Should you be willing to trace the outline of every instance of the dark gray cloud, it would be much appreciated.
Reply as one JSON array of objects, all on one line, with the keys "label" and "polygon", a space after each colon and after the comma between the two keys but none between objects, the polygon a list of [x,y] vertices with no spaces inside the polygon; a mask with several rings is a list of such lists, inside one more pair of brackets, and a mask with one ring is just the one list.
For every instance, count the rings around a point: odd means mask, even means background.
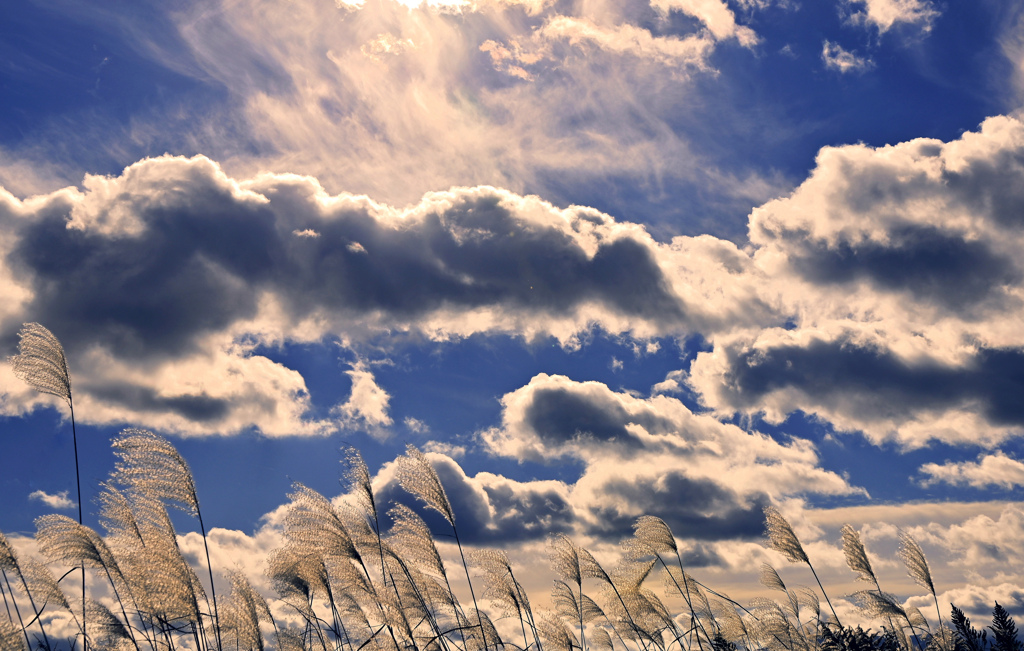
[{"label": "dark gray cloud", "polygon": [[125,383],[101,383],[87,385],[86,389],[94,397],[103,401],[128,408],[136,412],[172,413],[192,421],[205,422],[216,421],[230,414],[231,406],[228,401],[211,397],[204,394],[174,396],[170,397],[160,396],[156,390],[146,387]]},{"label": "dark gray cloud", "polygon": [[673,427],[671,422],[648,413],[631,415],[617,402],[599,400],[595,396],[574,390],[575,386],[538,389],[533,392],[525,414],[525,422],[545,444],[557,448],[573,442],[582,443],[617,444],[627,448],[638,449],[643,443],[626,428],[630,424],[639,424],[648,430],[670,431]]},{"label": "dark gray cloud", "polygon": [[1024,149],[1007,147],[996,151],[988,151],[982,156],[972,156],[956,169],[944,169],[942,175],[943,183],[961,203],[977,214],[985,215],[1003,226],[1019,228],[1024,222],[1024,186],[1021,182],[1024,177]]},{"label": "dark gray cloud", "polygon": [[[472,544],[502,543],[543,539],[554,533],[571,531],[576,523],[575,513],[567,498],[565,487],[554,482],[520,482],[488,473],[481,473],[474,477],[468,477],[457,462],[448,457],[435,454],[430,456],[431,463],[439,477],[455,514],[460,540]],[[390,480],[376,490],[378,501],[382,504],[403,503],[420,512],[431,527],[433,534],[440,539],[446,539],[452,535],[451,527],[438,513],[428,510],[413,496],[402,489],[395,480]]]},{"label": "dark gray cloud", "polygon": [[[319,203],[312,180],[281,179],[265,182],[260,189],[270,201],[262,202],[239,196],[212,165],[177,158],[139,162],[146,174],[164,177],[138,188],[126,181],[115,196],[90,208],[101,216],[69,229],[73,205],[23,220],[8,264],[34,295],[25,309],[26,318],[45,323],[76,351],[97,342],[119,358],[172,357],[190,352],[201,335],[225,330],[238,321],[255,317],[263,293],[277,297],[295,322],[315,312],[355,318],[373,314],[389,320],[410,322],[436,311],[494,307],[537,316],[570,316],[583,305],[596,304],[613,314],[656,324],[679,322],[684,316],[680,299],[674,295],[651,250],[653,242],[624,236],[604,239],[589,253],[575,232],[558,220],[529,219],[504,202],[513,195],[486,189],[456,191],[403,217],[368,203],[354,200],[335,208]],[[95,226],[116,210],[128,211],[138,227],[129,232],[111,232]],[[600,227],[606,217],[583,213],[578,226]]]},{"label": "dark gray cloud", "polygon": [[831,245],[823,241],[808,240],[789,253],[790,263],[804,279],[816,284],[843,284],[866,279],[881,291],[908,291],[917,301],[942,305],[947,310],[962,311],[1003,295],[1007,287],[1020,282],[1023,275],[1017,265],[1008,257],[995,253],[986,242],[966,240],[963,235],[925,226],[908,226],[892,230],[886,243],[869,240],[852,243],[843,239]]},{"label": "dark gray cloud", "polygon": [[770,393],[785,389],[796,389],[809,399],[809,408],[842,404],[849,408],[861,406],[858,417],[867,421],[907,417],[916,410],[977,409],[993,424],[1019,426],[1024,422],[1024,348],[980,349],[963,366],[951,366],[933,361],[905,361],[889,350],[841,338],[833,341],[817,340],[805,345],[780,345],[754,349],[739,347],[723,351],[728,359],[728,369],[723,377],[726,395],[735,408],[754,409]]},{"label": "dark gray cloud", "polygon": [[[619,540],[632,526],[639,514],[653,515],[662,518],[679,538],[713,541],[740,538],[755,538],[764,534],[764,508],[770,501],[764,493],[743,498],[721,483],[706,479],[691,478],[679,470],[670,470],[658,476],[610,478],[603,485],[606,502],[591,504],[587,507],[592,517],[588,519],[588,534]],[[623,513],[614,505],[624,500],[632,507],[629,513]]]}]

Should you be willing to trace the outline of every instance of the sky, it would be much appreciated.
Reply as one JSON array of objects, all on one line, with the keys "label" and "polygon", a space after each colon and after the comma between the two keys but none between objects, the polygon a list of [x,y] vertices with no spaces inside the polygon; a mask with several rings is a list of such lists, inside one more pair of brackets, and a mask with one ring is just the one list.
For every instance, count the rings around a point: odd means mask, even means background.
[{"label": "sky", "polygon": [[[411,444],[426,452],[445,483],[468,543],[506,548],[543,592],[551,584],[540,553],[549,535],[563,532],[608,559],[641,514],[661,516],[681,540],[694,575],[739,596],[754,595],[762,560],[799,583],[812,579],[763,546],[763,508],[774,504],[790,519],[827,584],[846,594],[859,589],[842,556],[839,529],[847,521],[859,529],[888,590],[921,607],[930,604],[894,557],[900,527],[913,534],[931,560],[940,600],[983,615],[995,602],[1024,613],[1024,458],[1024,67],[1024,2],[1013,1],[857,0],[288,0],[29,0],[0,6],[0,357],[16,355],[21,324],[38,321],[61,339],[71,372],[86,524],[96,524],[98,486],[115,466],[110,439],[127,426],[168,436],[191,465],[219,564],[244,563],[259,582],[259,556],[280,540],[281,509],[294,481],[338,497],[345,447],[361,450],[384,501],[412,501],[396,484],[394,461]],[[76,512],[72,441],[67,407],[23,383],[7,363],[0,366],[0,532],[30,537],[38,515]]]}]

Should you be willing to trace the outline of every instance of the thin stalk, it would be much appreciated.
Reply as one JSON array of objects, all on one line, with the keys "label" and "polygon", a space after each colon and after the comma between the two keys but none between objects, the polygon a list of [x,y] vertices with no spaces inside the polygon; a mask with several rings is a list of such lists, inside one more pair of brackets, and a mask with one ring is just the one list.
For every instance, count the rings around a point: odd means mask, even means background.
[{"label": "thin stalk", "polygon": [[807,564],[815,578],[828,604],[830,609],[832,612],[837,624],[842,627],[841,621],[836,614],[834,609],[828,596],[813,567],[808,560]]},{"label": "thin stalk", "polygon": [[[31,644],[28,637],[26,628],[24,623],[12,589],[8,578],[5,571],[0,570],[0,574],[3,578],[7,585],[7,589],[11,595],[11,601],[14,603],[15,611],[25,639],[27,648],[31,650]],[[4,593],[4,599],[6,605],[6,593]],[[8,605],[8,614],[10,618],[10,609]]]},{"label": "thin stalk", "polygon": [[465,558],[462,546],[454,523],[452,523],[452,527],[461,558],[474,605],[482,638],[483,645],[485,651],[489,649],[480,613],[468,569],[468,564]]},{"label": "thin stalk", "polygon": [[[677,558],[677,562],[686,586],[685,591],[680,587],[666,565],[660,554],[655,555],[663,566],[679,592],[684,598],[690,611],[693,622],[696,626],[691,628],[699,627],[706,637],[708,637],[707,632],[697,616],[693,607],[688,583],[686,579],[685,571],[682,565],[681,558],[677,550],[676,554]],[[695,632],[699,648],[703,651],[703,646],[701,641],[699,632]]]},{"label": "thin stalk", "polygon": [[204,548],[206,557],[210,582],[214,613],[213,615],[215,631],[217,639],[217,645],[218,651],[222,649],[221,633],[214,581],[212,570],[206,531],[197,501],[196,510],[196,514],[200,524],[204,544]]},{"label": "thin stalk", "polygon": [[[70,410],[73,437],[73,446],[75,459],[76,481],[76,487],[78,507],[78,523],[83,526],[83,518],[80,479],[79,461],[76,430],[73,405],[73,400],[69,389],[67,402]],[[88,651],[88,640],[86,630],[86,578],[84,558],[81,564],[82,590],[82,621],[83,643],[83,651]]]}]

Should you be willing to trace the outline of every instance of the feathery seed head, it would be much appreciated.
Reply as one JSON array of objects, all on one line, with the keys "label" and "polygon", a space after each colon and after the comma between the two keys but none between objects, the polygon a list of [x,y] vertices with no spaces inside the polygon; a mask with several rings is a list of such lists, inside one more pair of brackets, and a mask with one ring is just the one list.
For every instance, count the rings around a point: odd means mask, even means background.
[{"label": "feathery seed head", "polygon": [[906,618],[907,614],[894,595],[876,590],[863,590],[850,595],[858,604],[863,611],[870,617],[881,619],[886,618]]},{"label": "feathery seed head", "polygon": [[652,553],[677,553],[678,549],[676,541],[670,528],[662,519],[654,516],[641,516],[634,525],[634,532],[635,540],[650,549]]},{"label": "feathery seed head", "polygon": [[398,480],[403,489],[423,501],[427,507],[438,511],[453,527],[455,523],[455,515],[442,484],[436,471],[431,465],[422,452],[410,443],[407,447],[407,453],[398,459],[397,474]]},{"label": "feathery seed head", "polygon": [[288,495],[292,502],[286,516],[286,534],[289,540],[300,553],[354,559],[359,556],[348,530],[338,512],[330,501],[318,492],[299,483],[293,485],[294,492]]},{"label": "feathery seed head", "polygon": [[760,581],[762,585],[772,590],[787,592],[787,589],[783,581],[775,569],[769,563],[762,563],[760,574]]},{"label": "feathery seed head", "polygon": [[580,565],[579,549],[569,537],[563,534],[555,534],[549,540],[549,555],[552,568],[559,577],[566,581],[581,585],[583,576]]},{"label": "feathery seed head", "polygon": [[41,553],[50,561],[60,561],[72,564],[84,563],[91,567],[103,567],[112,559],[102,539],[90,528],[80,524],[66,516],[58,514],[48,514],[35,519],[37,530],[35,538]]},{"label": "feathery seed head", "polygon": [[17,555],[13,547],[1,531],[0,533],[0,570],[19,572],[19,567],[17,559]]},{"label": "feathery seed head", "polygon": [[359,451],[350,446],[346,453],[346,459],[342,462],[347,464],[346,477],[351,489],[359,504],[367,514],[373,517],[376,512],[375,498],[372,487],[372,480],[367,466]]},{"label": "feathery seed head", "polygon": [[193,516],[198,515],[199,503],[193,476],[186,461],[166,439],[149,431],[133,428],[129,428],[122,431],[112,444],[120,459],[115,468],[114,481],[126,487],[133,493],[156,500],[168,501]]},{"label": "feathery seed head", "polygon": [[413,561],[422,565],[428,571],[442,577],[446,576],[444,565],[433,539],[428,526],[419,515],[403,504],[396,504],[389,512],[393,522],[389,535],[389,539],[399,550]]},{"label": "feathery seed head", "polygon": [[10,358],[15,375],[37,390],[64,399],[70,406],[71,400],[71,383],[64,351],[59,341],[48,329],[37,323],[26,323],[19,332],[19,354]]},{"label": "feathery seed head", "polygon": [[844,554],[849,568],[859,574],[858,580],[874,582],[876,578],[858,532],[850,524],[845,524],[841,529]]},{"label": "feathery seed head", "polygon": [[15,651],[25,651],[26,648],[23,641],[23,635],[21,629],[15,627],[12,621],[6,618],[0,618],[0,649]]},{"label": "feathery seed head", "polygon": [[788,560],[795,563],[809,563],[809,559],[790,524],[774,506],[769,505],[764,508],[766,524],[766,532],[771,548],[785,555]]},{"label": "feathery seed head", "polygon": [[935,591],[929,567],[923,551],[914,538],[904,530],[899,530],[900,545],[898,553],[906,566],[908,574],[919,585],[927,589],[934,595]]}]

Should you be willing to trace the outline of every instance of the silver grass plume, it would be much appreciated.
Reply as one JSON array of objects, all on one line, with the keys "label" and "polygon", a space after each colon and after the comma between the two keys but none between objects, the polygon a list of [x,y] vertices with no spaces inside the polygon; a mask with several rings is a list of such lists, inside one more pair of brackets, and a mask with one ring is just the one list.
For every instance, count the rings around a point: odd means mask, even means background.
[{"label": "silver grass plume", "polygon": [[795,620],[799,621],[799,602],[796,595],[788,589],[775,569],[769,563],[762,563],[760,574],[760,583],[769,589],[783,592],[787,598],[788,612]]},{"label": "silver grass plume", "polygon": [[591,648],[597,651],[614,651],[614,644],[608,631],[602,627],[598,627],[591,632],[590,641]]},{"label": "silver grass plume", "polygon": [[845,524],[841,530],[845,558],[850,569],[859,574],[858,580],[878,583],[858,532],[849,524]]},{"label": "silver grass plume", "polygon": [[663,552],[668,553],[678,553],[677,543],[671,530],[662,519],[654,516],[641,516],[634,525],[634,539],[655,554]]},{"label": "silver grass plume", "polygon": [[809,563],[809,559],[790,524],[774,506],[768,505],[764,509],[766,524],[766,532],[771,548],[783,554],[790,561],[796,563]]},{"label": "silver grass plume", "polygon": [[823,595],[837,624],[842,625],[825,590],[800,542],[790,524],[774,506],[768,504],[764,509],[766,524],[766,533],[771,547],[786,556],[791,562],[807,564],[820,588]]},{"label": "silver grass plume", "polygon": [[407,448],[406,455],[398,459],[397,474],[398,480],[403,489],[420,499],[427,507],[437,511],[453,526],[455,525],[455,516],[448,497],[436,471],[419,449],[410,444]]},{"label": "silver grass plume", "polygon": [[64,350],[58,339],[46,328],[37,323],[25,323],[19,334],[19,354],[10,358],[15,375],[37,390],[63,399],[70,407],[72,398],[70,377]]},{"label": "silver grass plume", "polygon": [[581,620],[586,623],[598,618],[604,617],[605,613],[590,597],[583,593],[580,598],[570,585],[561,580],[555,580],[551,594],[552,603],[555,607],[558,614],[571,619],[577,622]]},{"label": "silver grass plume", "polygon": [[316,491],[296,482],[293,486],[293,492],[288,495],[291,501],[285,520],[285,533],[290,542],[302,553],[356,559],[359,555],[347,528],[339,513],[328,499]]},{"label": "silver grass plume", "polygon": [[13,547],[4,534],[0,531],[0,570],[15,572],[20,579],[21,571],[17,559],[17,555]]},{"label": "silver grass plume", "polygon": [[[406,447],[407,453],[397,460],[397,477],[402,488],[423,501],[426,506],[439,512],[450,524],[462,562],[475,611],[480,614],[468,565],[455,522],[455,515],[444,488],[436,471],[419,449],[410,444]],[[488,637],[482,617],[478,617],[478,622],[485,651],[489,651]]]},{"label": "silver grass plume", "polygon": [[788,592],[787,588],[776,570],[769,563],[762,563],[759,578],[761,584],[770,589],[784,592]]},{"label": "silver grass plume", "polygon": [[909,533],[901,529],[899,533],[900,545],[898,552],[907,567],[908,574],[912,579],[931,593],[936,610],[942,644],[945,649],[952,649],[951,644],[945,629],[941,624],[942,618],[937,599],[936,593],[927,560],[921,547]]},{"label": "silver grass plume", "polygon": [[223,647],[220,632],[219,614],[208,542],[194,479],[188,464],[168,440],[149,431],[133,428],[129,428],[122,431],[112,444],[121,460],[115,465],[114,481],[125,485],[133,493],[152,499],[171,502],[175,506],[196,517],[200,525],[206,558],[213,605],[213,620],[218,648]]},{"label": "silver grass plume", "polygon": [[[104,571],[111,585],[126,622],[130,621],[122,598],[122,593],[130,593],[130,588],[114,555],[105,542],[94,530],[78,523],[66,516],[57,514],[47,514],[36,519],[37,532],[35,537],[40,553],[51,562],[62,562],[74,565],[79,564]],[[134,635],[129,628],[124,632],[136,647]]]},{"label": "silver grass plume", "polygon": [[114,481],[137,493],[168,502],[194,516],[199,516],[199,501],[193,477],[187,462],[166,439],[147,430],[129,428],[124,430],[113,441],[114,452],[120,459],[115,468]]},{"label": "silver grass plume", "polygon": [[13,622],[6,619],[0,619],[0,649],[7,651],[26,651],[27,647],[23,641],[22,632],[14,626]]},{"label": "silver grass plume", "polygon": [[890,619],[895,618],[903,619],[909,622],[908,615],[904,608],[899,604],[897,599],[894,595],[876,590],[863,590],[850,595],[864,613],[870,617],[879,619],[884,618]]},{"label": "silver grass plume", "polygon": [[[45,630],[39,618],[32,592],[29,587],[26,576],[23,572],[21,565],[18,561],[17,555],[13,547],[1,531],[0,534],[0,577],[6,581],[13,601],[14,597],[13,588],[10,584],[9,579],[6,573],[11,572],[19,579],[32,607],[33,611],[37,615],[36,620],[48,648],[49,644]],[[22,633],[27,647],[31,647],[28,637],[27,628],[22,620]],[[16,599],[13,603],[18,620],[21,621],[21,615]]]},{"label": "silver grass plume", "polygon": [[538,627],[545,646],[549,651],[573,651],[580,646],[579,642],[573,633],[565,624],[562,620],[553,614],[548,613],[543,615],[540,623]]},{"label": "silver grass plume", "polygon": [[89,637],[96,642],[97,648],[114,651],[126,650],[130,648],[138,649],[130,631],[120,619],[109,610],[104,604],[90,599],[87,603],[87,608],[90,633]]},{"label": "silver grass plume", "polygon": [[420,565],[429,572],[443,578],[446,577],[446,571],[441,557],[436,547],[428,526],[420,516],[403,504],[398,503],[388,512],[393,521],[389,534],[389,542],[411,560]]},{"label": "silver grass plume", "polygon": [[229,573],[229,577],[232,585],[232,590],[229,600],[229,607],[225,609],[226,620],[230,623],[230,627],[238,643],[242,648],[263,651],[265,646],[260,627],[260,622],[274,623],[269,607],[264,598],[255,591],[242,573],[236,570]]},{"label": "silver grass plume", "polygon": [[45,565],[31,559],[22,559],[21,564],[22,572],[28,587],[33,596],[42,600],[44,605],[40,607],[40,611],[48,604],[54,604],[70,611],[70,606],[66,596],[60,588],[50,569]]},{"label": "silver grass plume", "polygon": [[908,606],[906,609],[908,622],[913,626],[926,631],[930,630],[930,626],[920,609],[914,606]]},{"label": "silver grass plume", "polygon": [[[59,340],[46,328],[39,323],[25,323],[19,333],[19,354],[10,358],[15,375],[37,390],[61,398],[69,407],[71,419],[76,477],[76,490],[79,524],[83,522],[80,474],[72,392],[70,376],[65,353]],[[86,596],[86,578],[84,564],[81,568],[82,605],[82,621],[86,620],[85,604]],[[88,640],[83,638],[83,650],[88,651]]]},{"label": "silver grass plume", "polygon": [[579,555],[579,549],[569,537],[563,534],[556,534],[549,539],[550,560],[552,568],[561,579],[576,584],[577,586],[581,585],[583,575]]},{"label": "silver grass plume", "polygon": [[39,550],[48,561],[75,564],[84,562],[89,567],[96,569],[105,569],[111,565],[116,565],[116,561],[104,542],[92,529],[78,523],[66,516],[58,514],[48,514],[35,519],[37,530],[35,537]]},{"label": "silver grass plume", "polygon": [[918,585],[925,588],[934,595],[935,591],[931,573],[925,556],[920,546],[912,536],[901,529],[899,533],[900,545],[898,554],[906,566],[908,574]]},{"label": "silver grass plume", "polygon": [[536,639],[536,632],[529,600],[526,592],[515,578],[511,565],[506,553],[502,550],[482,549],[471,554],[471,561],[485,572],[487,589],[484,594],[485,598],[489,598],[501,605],[504,614],[515,617],[519,619],[524,640],[524,649],[529,646],[526,630],[527,619]]},{"label": "silver grass plume", "polygon": [[807,587],[799,586],[794,590],[798,603],[810,609],[815,615],[815,619],[820,619],[821,609],[820,600],[816,592]]}]

